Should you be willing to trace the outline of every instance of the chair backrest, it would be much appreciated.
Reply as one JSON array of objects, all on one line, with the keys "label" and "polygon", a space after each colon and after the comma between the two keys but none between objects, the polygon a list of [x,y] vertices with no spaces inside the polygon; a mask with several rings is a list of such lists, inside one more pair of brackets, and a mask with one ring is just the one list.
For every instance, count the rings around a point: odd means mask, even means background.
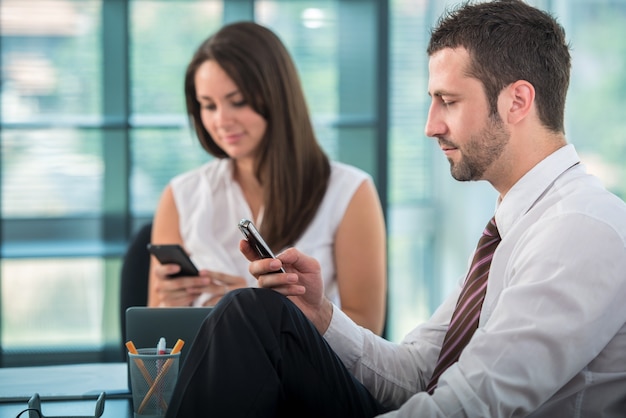
[{"label": "chair backrest", "polygon": [[[120,295],[120,326],[122,339],[124,339],[126,334],[126,309],[132,306],[147,306],[148,294],[148,284],[150,260],[150,255],[147,249],[147,245],[151,240],[152,223],[150,222],[140,228],[130,241],[123,260],[121,272]],[[121,348],[125,352],[125,346]]]}]

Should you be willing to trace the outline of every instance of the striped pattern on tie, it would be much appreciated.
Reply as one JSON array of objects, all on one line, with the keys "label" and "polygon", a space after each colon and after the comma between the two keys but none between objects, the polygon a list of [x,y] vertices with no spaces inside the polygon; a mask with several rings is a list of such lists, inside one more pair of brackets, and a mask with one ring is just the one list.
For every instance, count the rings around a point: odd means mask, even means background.
[{"label": "striped pattern on tie", "polygon": [[488,223],[478,243],[465,283],[458,300],[442,345],[441,351],[431,379],[427,387],[427,391],[432,394],[442,373],[459,359],[461,353],[473,335],[478,326],[480,312],[485,296],[489,271],[494,252],[501,240],[494,217]]}]

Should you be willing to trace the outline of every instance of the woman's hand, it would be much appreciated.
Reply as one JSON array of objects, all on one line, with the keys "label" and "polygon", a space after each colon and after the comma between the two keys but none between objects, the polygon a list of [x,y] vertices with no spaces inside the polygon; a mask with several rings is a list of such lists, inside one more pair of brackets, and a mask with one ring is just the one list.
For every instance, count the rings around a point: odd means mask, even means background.
[{"label": "woman's hand", "polygon": [[219,272],[205,270],[201,270],[201,274],[205,272],[207,273],[211,283],[207,287],[207,293],[211,295],[203,304],[205,306],[212,306],[218,303],[225,294],[235,289],[248,287],[248,284],[244,278],[239,276],[235,276]]},{"label": "woman's hand", "polygon": [[179,272],[180,268],[177,264],[160,264],[156,263],[152,265],[153,276],[153,293],[156,300],[151,304],[154,306],[164,307],[181,306],[190,306],[196,298],[208,288],[212,284],[207,271],[200,271],[199,276],[185,276],[174,278],[168,276]]},{"label": "woman's hand", "polygon": [[158,264],[153,267],[155,280],[153,286],[157,301],[156,306],[166,307],[169,306],[189,306],[193,304],[194,300],[204,293],[210,296],[202,303],[206,306],[215,305],[228,291],[247,286],[245,279],[241,277],[229,275],[223,273],[210,271],[205,269],[199,271],[199,276],[187,276],[174,278],[168,277],[178,272],[181,268],[175,264],[168,264],[162,265]]}]

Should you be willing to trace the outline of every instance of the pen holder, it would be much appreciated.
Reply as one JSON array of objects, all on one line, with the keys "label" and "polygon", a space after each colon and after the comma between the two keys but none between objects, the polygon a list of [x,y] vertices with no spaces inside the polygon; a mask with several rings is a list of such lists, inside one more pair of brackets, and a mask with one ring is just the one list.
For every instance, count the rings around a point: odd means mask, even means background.
[{"label": "pen holder", "polygon": [[137,349],[137,354],[129,353],[129,365],[134,414],[134,418],[164,418],[178,377],[180,353],[170,355],[171,349],[167,349],[165,354],[156,354],[156,349],[152,348]]}]

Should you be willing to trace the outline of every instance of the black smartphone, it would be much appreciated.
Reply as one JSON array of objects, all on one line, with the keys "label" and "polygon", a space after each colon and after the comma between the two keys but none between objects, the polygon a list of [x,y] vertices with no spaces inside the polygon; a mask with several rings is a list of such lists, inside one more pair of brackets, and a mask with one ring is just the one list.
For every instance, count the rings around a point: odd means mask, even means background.
[{"label": "black smartphone", "polygon": [[[244,236],[255,250],[260,258],[276,258],[275,256],[259,232],[251,221],[247,219],[243,219],[239,222],[238,226],[240,230]],[[279,271],[284,273],[285,271],[282,267]]]},{"label": "black smartphone", "polygon": [[178,264],[181,268],[179,272],[168,277],[172,278],[184,276],[198,276],[200,273],[184,249],[179,244],[163,244],[159,245],[147,244],[147,250],[156,257],[161,264]]}]

